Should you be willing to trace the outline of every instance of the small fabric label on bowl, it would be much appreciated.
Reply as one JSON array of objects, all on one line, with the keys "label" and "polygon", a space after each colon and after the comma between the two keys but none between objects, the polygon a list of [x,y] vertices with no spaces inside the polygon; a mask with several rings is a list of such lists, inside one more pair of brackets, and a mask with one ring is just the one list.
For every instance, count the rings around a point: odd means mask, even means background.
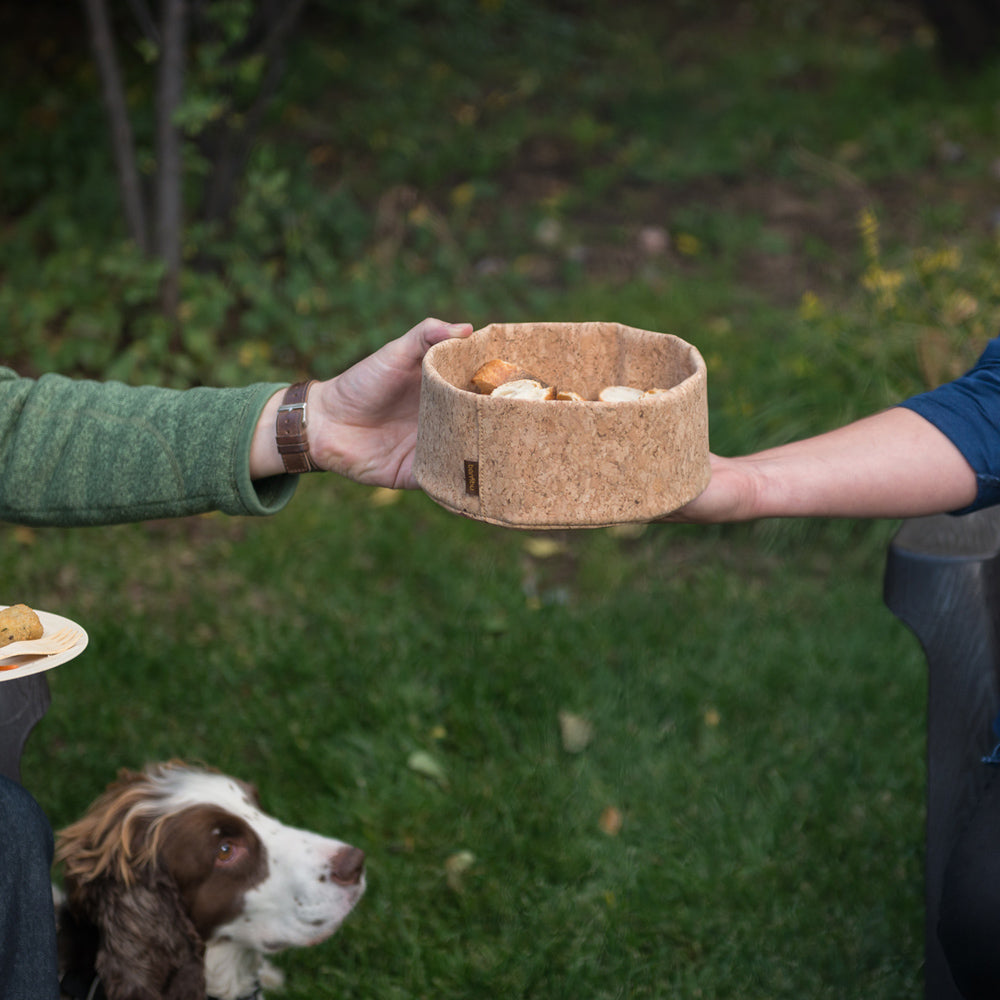
[{"label": "small fabric label on bowl", "polygon": [[464,460],[464,469],[465,489],[467,495],[475,496],[479,496],[479,465],[478,461],[470,460]]}]

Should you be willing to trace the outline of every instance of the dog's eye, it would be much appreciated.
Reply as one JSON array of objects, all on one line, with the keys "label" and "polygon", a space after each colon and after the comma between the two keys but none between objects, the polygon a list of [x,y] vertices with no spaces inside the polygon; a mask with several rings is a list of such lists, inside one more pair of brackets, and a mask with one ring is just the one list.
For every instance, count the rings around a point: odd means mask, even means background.
[{"label": "dog's eye", "polygon": [[232,860],[235,855],[234,845],[229,840],[223,840],[217,845],[216,854],[216,861],[219,863],[226,863]]}]

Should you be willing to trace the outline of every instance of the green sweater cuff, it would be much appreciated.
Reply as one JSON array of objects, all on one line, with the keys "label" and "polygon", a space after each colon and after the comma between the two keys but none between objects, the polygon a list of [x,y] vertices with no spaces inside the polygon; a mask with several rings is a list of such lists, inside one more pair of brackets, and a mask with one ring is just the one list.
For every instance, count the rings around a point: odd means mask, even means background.
[{"label": "green sweater cuff", "polygon": [[287,504],[296,489],[297,477],[279,476],[252,482],[249,471],[250,445],[261,409],[283,383],[261,383],[242,388],[199,388],[179,390],[72,379],[50,373],[36,380],[19,378],[8,369],[0,369],[0,519],[18,523],[61,526],[120,523],[219,511],[234,515],[271,515]]}]

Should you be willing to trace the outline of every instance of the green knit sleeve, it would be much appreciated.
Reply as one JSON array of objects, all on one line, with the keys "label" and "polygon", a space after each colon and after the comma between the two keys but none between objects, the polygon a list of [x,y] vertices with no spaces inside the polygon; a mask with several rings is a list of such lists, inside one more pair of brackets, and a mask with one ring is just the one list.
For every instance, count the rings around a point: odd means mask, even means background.
[{"label": "green knit sleeve", "polygon": [[119,523],[218,511],[236,515],[268,515],[282,508],[293,495],[298,477],[278,476],[253,482],[249,473],[250,444],[260,412],[279,384],[257,384],[242,388],[199,388],[179,390],[72,379],[50,373],[36,380],[17,377],[11,370],[0,368],[0,520],[27,524],[69,526]]}]

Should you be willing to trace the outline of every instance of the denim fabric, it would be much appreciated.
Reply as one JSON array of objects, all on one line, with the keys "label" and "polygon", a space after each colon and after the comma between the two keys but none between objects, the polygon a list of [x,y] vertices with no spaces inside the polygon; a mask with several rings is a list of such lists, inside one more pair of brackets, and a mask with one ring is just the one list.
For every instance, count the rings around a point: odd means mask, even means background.
[{"label": "denim fabric", "polygon": [[52,897],[51,868],[53,853],[53,831],[41,807],[22,786],[0,775],[0,997],[4,1000],[59,1000],[55,914]]}]

